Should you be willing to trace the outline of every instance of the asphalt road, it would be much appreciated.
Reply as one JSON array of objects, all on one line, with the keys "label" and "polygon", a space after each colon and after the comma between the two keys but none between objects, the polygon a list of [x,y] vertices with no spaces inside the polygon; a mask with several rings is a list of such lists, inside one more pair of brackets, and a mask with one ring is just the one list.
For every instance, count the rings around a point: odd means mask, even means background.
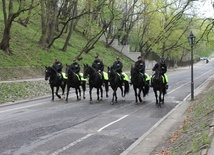
[{"label": "asphalt road", "polygon": [[[191,89],[190,80],[191,82],[190,68],[187,67],[168,72],[169,78],[169,88],[165,100],[165,104],[160,108],[155,107],[155,97],[152,89],[150,89],[149,95],[145,97],[143,102],[136,105],[132,87],[130,93],[126,96],[124,101],[120,96],[120,92],[118,90],[118,103],[111,105],[111,91],[109,98],[105,98],[101,101],[97,103],[89,104],[89,97],[88,92],[85,100],[77,101],[74,93],[71,94],[67,104],[63,101],[56,98],[54,102],[50,101],[50,97],[38,99],[38,100],[25,101],[18,104],[6,105],[0,107],[0,154],[5,155],[79,155],[119,155],[125,150],[141,136],[145,133],[178,104],[186,98],[191,93]],[[210,63],[196,66],[194,66],[194,87],[196,89],[214,73],[213,67],[214,62],[210,60]],[[96,94],[94,93],[92,98],[96,98]]]}]

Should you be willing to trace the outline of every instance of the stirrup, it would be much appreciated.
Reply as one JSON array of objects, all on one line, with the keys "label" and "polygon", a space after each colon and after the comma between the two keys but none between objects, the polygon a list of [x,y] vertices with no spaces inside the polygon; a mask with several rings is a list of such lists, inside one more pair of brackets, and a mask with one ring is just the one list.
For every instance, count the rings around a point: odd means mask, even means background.
[{"label": "stirrup", "polygon": [[168,89],[168,84],[167,85],[166,83],[165,88]]}]

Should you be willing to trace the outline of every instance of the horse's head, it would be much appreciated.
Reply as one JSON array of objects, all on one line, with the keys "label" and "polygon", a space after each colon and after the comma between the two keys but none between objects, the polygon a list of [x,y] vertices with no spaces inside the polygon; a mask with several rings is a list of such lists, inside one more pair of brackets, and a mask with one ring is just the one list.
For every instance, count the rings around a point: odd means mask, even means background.
[{"label": "horse's head", "polygon": [[111,79],[112,78],[116,76],[116,72],[113,67],[108,67],[108,75]]},{"label": "horse's head", "polygon": [[159,81],[163,80],[162,79],[162,77],[161,70],[157,69],[156,71],[155,69],[154,80]]},{"label": "horse's head", "polygon": [[89,76],[90,72],[90,66],[87,65],[89,64],[84,64],[83,73],[83,77],[86,78]]},{"label": "horse's head", "polygon": [[50,79],[48,78],[51,77],[52,74],[51,67],[46,67],[45,65],[45,80],[46,80]]}]

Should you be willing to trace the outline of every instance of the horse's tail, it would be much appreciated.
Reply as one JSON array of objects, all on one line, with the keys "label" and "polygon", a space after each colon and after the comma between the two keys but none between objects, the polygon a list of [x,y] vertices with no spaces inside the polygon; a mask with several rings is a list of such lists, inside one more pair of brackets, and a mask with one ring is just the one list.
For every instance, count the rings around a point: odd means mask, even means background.
[{"label": "horse's tail", "polygon": [[129,82],[128,81],[124,81],[125,88],[124,93],[127,94],[129,93]]},{"label": "horse's tail", "polygon": [[150,87],[149,84],[146,84],[145,87],[145,94],[146,96],[149,92]]}]

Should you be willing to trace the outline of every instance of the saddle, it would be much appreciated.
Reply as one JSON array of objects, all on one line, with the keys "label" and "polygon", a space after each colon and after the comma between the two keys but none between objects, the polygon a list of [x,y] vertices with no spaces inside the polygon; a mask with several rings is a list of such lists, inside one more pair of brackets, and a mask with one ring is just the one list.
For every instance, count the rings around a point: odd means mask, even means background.
[{"label": "saddle", "polygon": [[145,79],[146,81],[150,81],[150,76],[146,73],[142,74],[144,73],[140,73]]},{"label": "saddle", "polygon": [[57,76],[59,80],[63,79],[67,79],[67,75],[63,72],[59,73],[57,73]]},{"label": "saddle", "polygon": [[[165,74],[161,76],[163,83],[166,84],[168,83],[168,76]],[[153,81],[155,75],[153,73],[152,78]]]}]

